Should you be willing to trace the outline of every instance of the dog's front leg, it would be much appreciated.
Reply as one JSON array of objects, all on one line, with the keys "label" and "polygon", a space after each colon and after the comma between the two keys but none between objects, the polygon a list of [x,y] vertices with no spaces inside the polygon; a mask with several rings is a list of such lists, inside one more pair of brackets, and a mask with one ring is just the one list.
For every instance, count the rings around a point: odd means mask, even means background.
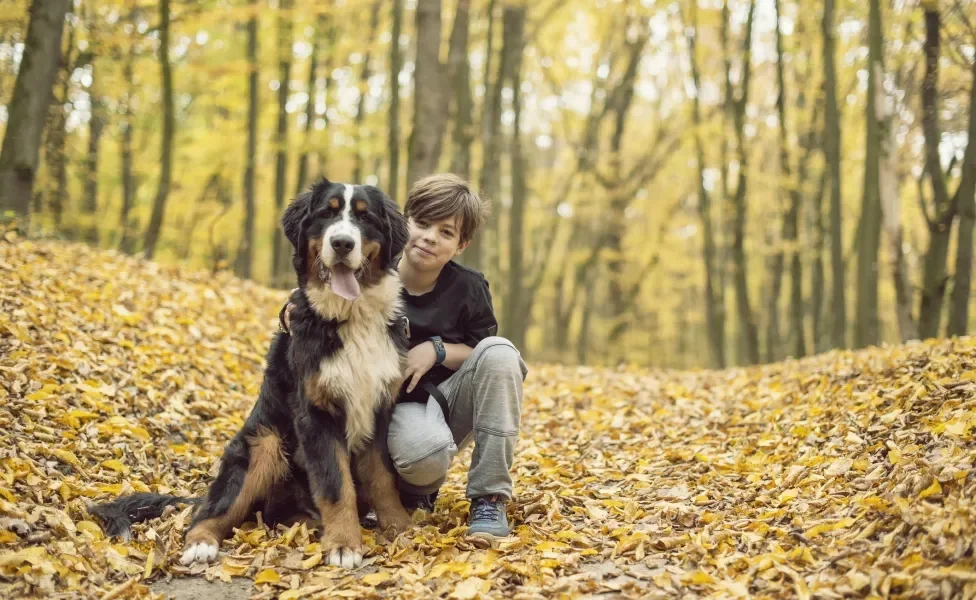
[{"label": "dog's front leg", "polygon": [[302,409],[296,424],[296,429],[305,458],[313,498],[320,513],[323,530],[322,541],[323,551],[329,565],[353,568],[361,566],[364,550],[358,517],[354,484],[351,473],[350,458],[343,432],[343,414],[336,412],[323,410],[307,402],[301,402]]},{"label": "dog's front leg", "polygon": [[378,524],[381,529],[390,529],[394,532],[404,531],[412,527],[413,523],[410,515],[402,505],[395,482],[396,472],[387,445],[390,416],[390,411],[387,407],[376,411],[374,436],[372,441],[361,451],[355,455],[353,461],[357,479],[361,484],[368,503],[375,509]]}]

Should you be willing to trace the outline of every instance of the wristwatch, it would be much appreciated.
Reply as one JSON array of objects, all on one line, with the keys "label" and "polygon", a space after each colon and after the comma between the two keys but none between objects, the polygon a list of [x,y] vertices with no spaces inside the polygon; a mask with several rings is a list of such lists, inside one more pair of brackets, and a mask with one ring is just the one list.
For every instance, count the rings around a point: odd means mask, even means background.
[{"label": "wristwatch", "polygon": [[446,358],[446,350],[442,340],[440,336],[433,336],[428,339],[433,343],[435,350],[436,354],[436,358],[435,365],[440,365]]}]

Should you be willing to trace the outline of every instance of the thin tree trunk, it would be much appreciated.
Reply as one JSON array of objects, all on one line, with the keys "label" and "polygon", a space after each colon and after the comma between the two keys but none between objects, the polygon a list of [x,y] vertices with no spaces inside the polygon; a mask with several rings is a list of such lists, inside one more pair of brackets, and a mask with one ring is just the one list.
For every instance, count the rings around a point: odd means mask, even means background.
[{"label": "thin tree trunk", "polygon": [[826,237],[826,231],[823,214],[823,201],[829,174],[826,167],[821,174],[820,181],[811,206],[812,210],[812,233],[813,263],[811,271],[811,296],[810,300],[811,332],[812,345],[814,352],[821,352],[826,350],[828,337],[823,330],[823,309],[825,278],[824,254]]},{"label": "thin tree trunk", "polygon": [[843,258],[841,176],[841,136],[839,111],[836,98],[837,93],[835,57],[835,29],[834,20],[835,0],[825,0],[822,25],[823,35],[825,110],[824,147],[830,184],[830,207],[832,299],[829,311],[831,318],[830,343],[832,347],[841,348],[846,347],[846,310],[844,262]]},{"label": "thin tree trunk", "polygon": [[125,100],[123,104],[121,130],[122,138],[120,146],[121,157],[122,202],[119,225],[120,232],[119,250],[130,255],[135,252],[135,239],[130,221],[130,212],[135,202],[135,180],[133,174],[133,116],[132,99],[135,94],[134,72],[135,50],[135,40],[133,39],[136,34],[137,9],[133,8],[128,19],[132,25],[127,55],[122,67],[124,80],[126,84]]},{"label": "thin tree trunk", "polygon": [[691,29],[687,35],[693,83],[695,91],[693,99],[693,124],[698,174],[697,186],[699,215],[702,221],[703,231],[703,259],[705,274],[705,298],[706,326],[713,367],[722,368],[726,367],[725,350],[725,340],[724,307],[719,305],[717,289],[715,233],[712,218],[711,196],[704,186],[705,170],[705,159],[701,131],[702,123],[700,101],[701,88],[696,45],[698,31],[697,2],[690,5],[691,17]]},{"label": "thin tree trunk", "polygon": [[948,336],[966,336],[967,328],[972,271],[974,221],[976,221],[976,61],[974,59],[970,89],[968,140],[962,167],[963,175],[956,193],[959,216],[959,228],[955,269],[955,278],[951,300],[949,321],[947,331]]},{"label": "thin tree trunk", "polygon": [[754,0],[750,4],[743,50],[742,94],[736,103],[735,114],[736,134],[739,158],[738,181],[734,202],[736,208],[733,235],[732,256],[735,267],[735,285],[738,315],[743,337],[743,349],[746,358],[752,365],[760,362],[758,334],[755,316],[750,306],[747,265],[744,248],[746,213],[748,158],[744,132],[745,119],[748,100],[751,72],[752,29],[754,20],[755,4]]},{"label": "thin tree trunk", "polygon": [[450,171],[467,180],[470,176],[470,148],[473,138],[472,105],[470,75],[470,66],[468,56],[469,0],[458,0],[458,5],[449,45],[448,65],[449,79],[454,92],[454,125]]},{"label": "thin tree trunk", "polygon": [[63,225],[63,219],[65,208],[70,202],[68,187],[66,144],[67,138],[67,117],[71,110],[66,108],[70,98],[72,57],[71,50],[74,46],[74,28],[69,22],[68,27],[67,53],[62,57],[61,67],[56,76],[61,94],[55,93],[54,102],[50,108],[50,119],[47,127],[44,157],[48,172],[47,181],[43,187],[47,188],[46,194],[50,201],[55,231],[62,232],[69,238],[74,238],[74,232],[66,229]]},{"label": "thin tree trunk", "polygon": [[23,56],[8,109],[7,125],[0,154],[0,218],[9,212],[23,223],[24,231],[28,229],[35,176],[38,169],[42,135],[52,97],[52,89],[61,57],[61,44],[66,14],[72,4],[67,0],[51,0],[32,3]]},{"label": "thin tree trunk", "polygon": [[[505,69],[504,60],[504,40],[497,72],[493,80],[491,74],[491,69],[494,56],[493,51],[493,42],[495,21],[494,12],[496,0],[490,0],[488,11],[488,25],[487,44],[484,77],[485,93],[482,105],[481,123],[482,139],[482,159],[478,186],[481,194],[495,205],[495,210],[489,217],[489,225],[497,219],[499,185],[500,172],[498,166],[500,149],[498,141],[500,125],[500,117],[502,78]],[[472,242],[466,252],[466,264],[476,270],[483,270],[487,265],[487,247],[484,234],[492,228],[487,225]]]},{"label": "thin tree trunk", "polygon": [[314,129],[315,115],[315,102],[318,65],[318,54],[320,50],[320,38],[324,37],[326,15],[319,15],[316,27],[312,34],[312,47],[309,62],[309,73],[306,86],[307,96],[306,109],[304,115],[305,121],[303,130],[304,142],[298,160],[298,172],[296,184],[296,195],[301,194],[309,184],[309,173],[310,151],[313,145],[312,133]]},{"label": "thin tree trunk", "polygon": [[400,92],[399,75],[402,69],[403,60],[399,42],[401,35],[403,15],[403,0],[392,0],[392,31],[390,57],[391,81],[391,95],[388,134],[389,171],[387,188],[390,198],[396,203],[399,197],[400,129]]},{"label": "thin tree trunk", "polygon": [[355,121],[355,128],[356,142],[353,177],[354,182],[359,183],[363,182],[363,169],[365,160],[364,153],[367,135],[363,124],[365,119],[366,103],[369,87],[368,82],[371,75],[370,69],[371,51],[376,35],[380,10],[380,4],[377,0],[370,8],[370,21],[368,37],[365,44],[366,48],[360,75],[360,90]]},{"label": "thin tree trunk", "polygon": [[[284,210],[287,185],[288,137],[288,118],[287,107],[292,59],[293,29],[293,0],[282,0],[279,5],[277,50],[279,67],[278,115],[275,139],[276,164],[275,177],[275,214],[279,219]],[[280,227],[275,227],[274,234],[271,280],[274,285],[285,285],[284,280],[291,271],[289,267],[290,255],[288,244]]]},{"label": "thin tree trunk", "polygon": [[[251,12],[247,27],[248,87],[248,134],[246,146],[245,169],[243,184],[244,200],[244,217],[243,228],[235,259],[235,273],[241,278],[251,278],[253,273],[253,251],[255,236],[256,208],[255,193],[257,128],[258,124],[259,78],[257,0],[249,0],[249,8]],[[312,102],[311,95],[308,102]]]},{"label": "thin tree trunk", "polygon": [[[90,106],[89,138],[87,164],[82,211],[86,216],[84,225],[85,229],[84,238],[89,243],[98,244],[98,228],[96,220],[98,205],[98,170],[100,141],[103,131],[106,114],[97,84],[100,77],[100,71],[93,58],[91,64],[91,80],[88,90]],[[101,50],[97,37],[97,17],[93,3],[88,1],[86,9],[88,13],[89,48],[94,52]]]},{"label": "thin tree trunk", "polygon": [[149,224],[146,233],[144,247],[145,258],[151,260],[154,256],[161,230],[171,181],[173,154],[173,142],[175,131],[175,115],[172,73],[169,57],[170,13],[170,0],[160,0],[160,19],[159,34],[160,40],[159,55],[162,77],[163,122],[160,177]]},{"label": "thin tree trunk", "polygon": [[417,180],[436,171],[441,151],[443,134],[446,124],[445,113],[443,109],[446,86],[439,57],[441,34],[441,0],[418,0],[416,11],[417,50],[414,75],[415,100],[413,126],[409,141],[407,176],[408,191]]},{"label": "thin tree trunk", "polygon": [[[878,314],[878,269],[881,228],[881,211],[879,177],[880,125],[875,102],[868,100],[866,114],[866,151],[861,219],[861,234],[859,238],[858,263],[857,301],[854,343],[855,347],[863,347],[880,343],[880,336]],[[884,64],[882,50],[882,26],[880,0],[870,0],[869,35],[869,65],[867,97],[873,101],[878,87],[883,85]]]},{"label": "thin tree trunk", "polygon": [[513,92],[512,105],[514,116],[510,155],[510,166],[512,178],[512,198],[509,240],[508,294],[504,306],[504,322],[508,338],[516,347],[524,349],[526,331],[529,324],[530,308],[523,304],[523,268],[524,262],[523,225],[527,196],[525,160],[523,156],[521,130],[521,71],[524,40],[525,6],[507,6],[504,11],[503,21],[506,38],[506,51],[512,54],[505,60],[511,64],[510,80]]}]

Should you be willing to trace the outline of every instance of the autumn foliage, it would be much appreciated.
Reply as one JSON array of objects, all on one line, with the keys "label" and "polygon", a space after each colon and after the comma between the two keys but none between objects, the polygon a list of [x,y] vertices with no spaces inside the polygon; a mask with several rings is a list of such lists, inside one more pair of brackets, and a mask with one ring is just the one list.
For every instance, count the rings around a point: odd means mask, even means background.
[{"label": "autumn foliage", "polygon": [[489,549],[464,540],[468,509],[464,491],[468,451],[458,457],[432,514],[418,513],[416,530],[388,541],[367,530],[367,566],[351,572],[323,566],[316,533],[301,526],[271,530],[259,522],[248,524],[223,544],[218,564],[189,570],[178,563],[189,508],[136,527],[132,540],[105,539],[87,504],[137,490],[200,495],[215,472],[222,447],[240,426],[259,389],[264,351],[276,325],[283,294],[228,275],[175,269],[82,245],[20,241],[10,236],[0,247],[0,585],[1,597],[148,597],[160,580],[198,573],[209,579],[245,578],[254,598],[345,597],[574,597],[603,591],[644,598],[971,597],[976,590],[974,476],[976,417],[976,340],[965,338],[828,354],[758,367],[700,373],[530,365],[516,466],[516,500],[508,507],[514,535]]}]

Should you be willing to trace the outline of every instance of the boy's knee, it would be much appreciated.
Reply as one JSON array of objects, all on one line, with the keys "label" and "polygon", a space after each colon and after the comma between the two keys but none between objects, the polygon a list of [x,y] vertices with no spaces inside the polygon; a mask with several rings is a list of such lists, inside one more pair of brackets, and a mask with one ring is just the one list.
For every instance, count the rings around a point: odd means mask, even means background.
[{"label": "boy's knee", "polygon": [[439,483],[444,479],[451,462],[457,451],[450,429],[442,418],[438,420],[429,415],[425,405],[417,403],[404,403],[396,406],[390,425],[387,443],[393,463],[400,477],[407,483],[417,488],[425,488]]},{"label": "boy's knee", "polygon": [[484,339],[477,344],[472,353],[472,357],[477,359],[479,368],[494,371],[518,373],[523,381],[527,374],[527,368],[518,350],[512,342],[502,336],[492,336]]}]

